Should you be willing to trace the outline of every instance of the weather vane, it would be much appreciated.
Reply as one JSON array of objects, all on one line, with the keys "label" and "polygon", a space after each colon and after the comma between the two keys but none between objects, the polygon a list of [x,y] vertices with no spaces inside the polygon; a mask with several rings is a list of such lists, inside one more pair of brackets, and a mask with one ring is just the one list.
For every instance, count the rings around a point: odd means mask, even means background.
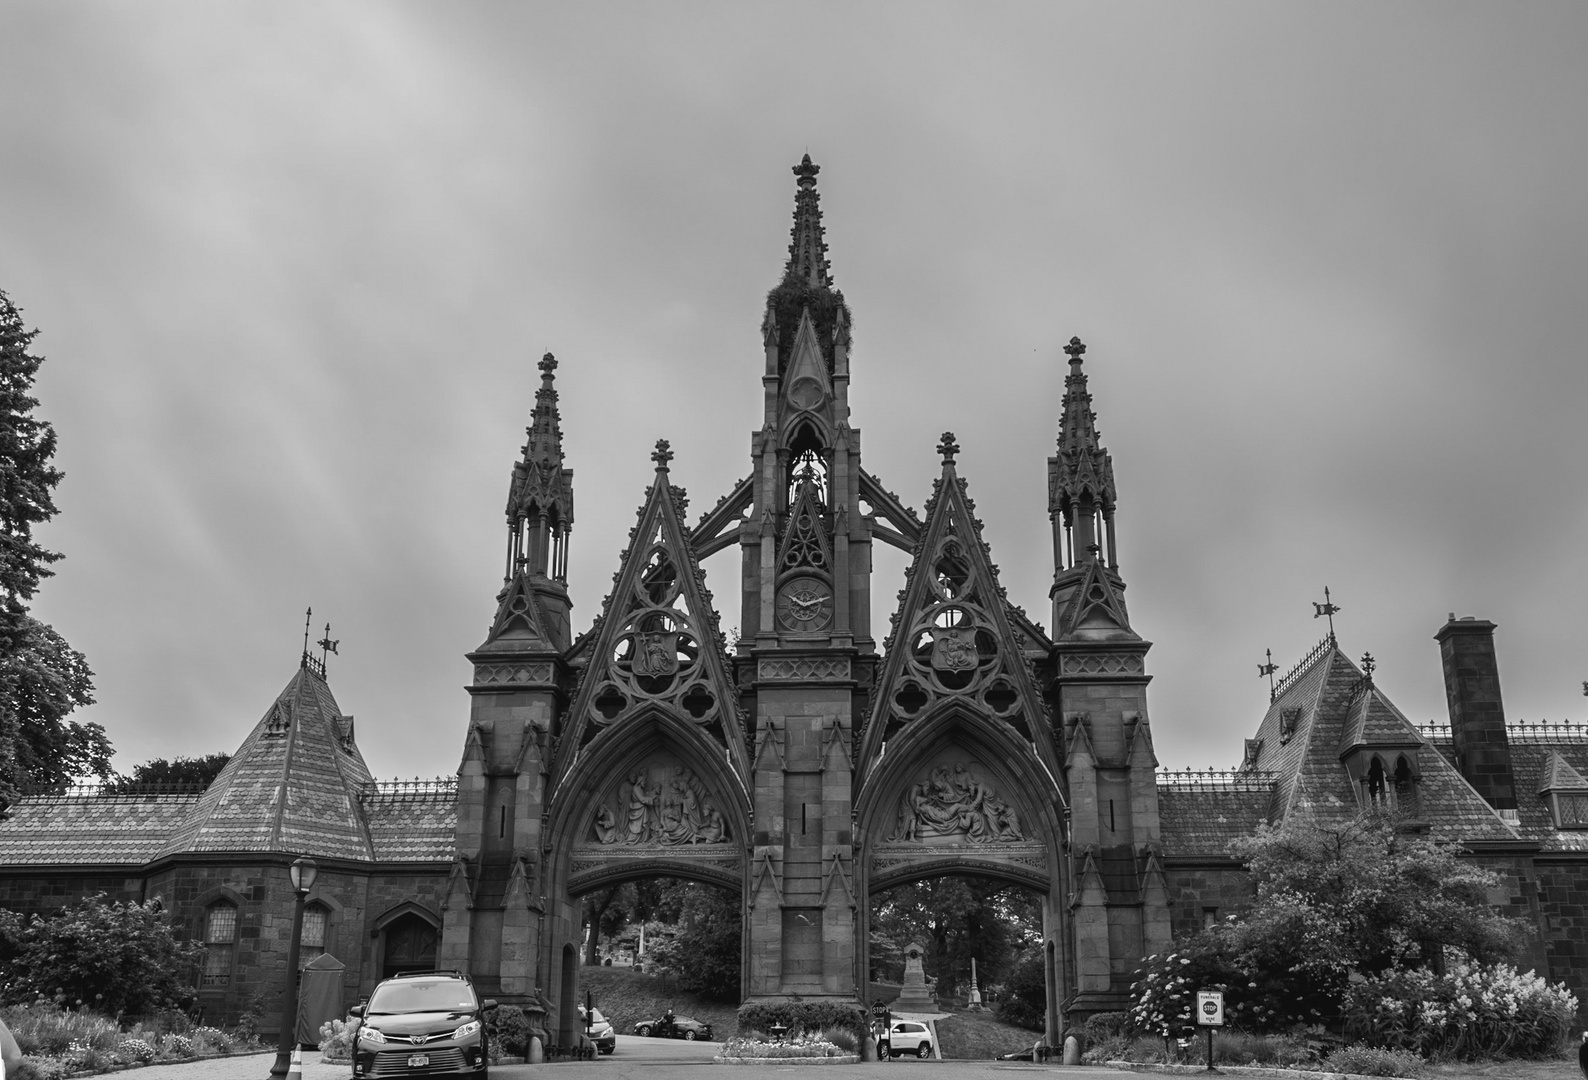
[{"label": "weather vane", "polygon": [[1325,585],[1325,599],[1324,603],[1312,602],[1315,608],[1314,618],[1327,616],[1329,628],[1329,638],[1334,640],[1335,634],[1332,619],[1333,614],[1338,613],[1343,609],[1339,606],[1332,604],[1329,588]]},{"label": "weather vane", "polygon": [[1277,666],[1273,663],[1271,649],[1265,649],[1266,662],[1258,665],[1259,669],[1259,677],[1267,677],[1270,683],[1270,700],[1273,701],[1275,697],[1275,691],[1274,674]]},{"label": "weather vane", "polygon": [[329,638],[331,626],[328,622],[325,626],[325,636],[314,644],[322,648],[321,668],[324,673],[326,659],[329,654],[337,654],[339,641]]}]

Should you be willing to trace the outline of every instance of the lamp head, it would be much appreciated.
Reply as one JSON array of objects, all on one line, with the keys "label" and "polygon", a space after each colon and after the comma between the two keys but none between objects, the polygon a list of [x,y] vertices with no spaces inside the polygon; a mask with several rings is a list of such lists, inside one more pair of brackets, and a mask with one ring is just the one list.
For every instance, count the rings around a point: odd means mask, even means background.
[{"label": "lamp head", "polygon": [[300,857],[292,863],[289,869],[289,874],[295,894],[305,895],[312,890],[318,871],[317,865],[313,859],[306,857]]}]

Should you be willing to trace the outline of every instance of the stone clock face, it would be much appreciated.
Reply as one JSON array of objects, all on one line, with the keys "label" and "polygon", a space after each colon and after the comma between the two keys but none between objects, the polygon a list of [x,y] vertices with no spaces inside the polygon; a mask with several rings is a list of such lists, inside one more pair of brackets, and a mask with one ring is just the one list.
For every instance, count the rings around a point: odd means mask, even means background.
[{"label": "stone clock face", "polygon": [[809,577],[800,577],[789,581],[780,589],[777,600],[777,612],[780,628],[793,632],[817,632],[827,629],[831,623],[833,604],[831,588],[824,581]]}]

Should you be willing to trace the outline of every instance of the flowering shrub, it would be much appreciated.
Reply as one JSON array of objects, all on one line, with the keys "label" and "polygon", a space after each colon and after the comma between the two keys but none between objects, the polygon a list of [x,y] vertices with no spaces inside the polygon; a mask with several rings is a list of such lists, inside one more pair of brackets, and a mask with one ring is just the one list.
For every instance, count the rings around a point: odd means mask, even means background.
[{"label": "flowering shrub", "polygon": [[117,1048],[117,1053],[128,1061],[145,1062],[152,1060],[156,1056],[157,1050],[144,1040],[136,1038],[130,1038],[122,1041]]},{"label": "flowering shrub", "polygon": [[1327,979],[1306,978],[1290,970],[1251,971],[1239,958],[1231,926],[1209,928],[1167,954],[1149,956],[1132,988],[1131,1029],[1162,1038],[1185,1038],[1199,1034],[1194,1014],[1197,990],[1223,990],[1227,1022],[1250,1032],[1284,1031],[1302,1024],[1319,1023],[1339,1012]]},{"label": "flowering shrub", "polygon": [[1490,1056],[1547,1057],[1559,1054],[1575,1018],[1578,1001],[1562,984],[1551,985],[1532,972],[1521,974],[1508,964],[1483,965],[1465,961],[1452,964],[1444,976],[1425,970],[1390,972],[1351,987],[1346,994],[1345,1015],[1348,1028],[1356,1038],[1381,1046],[1464,1060]]},{"label": "flowering shrub", "polygon": [[208,1053],[223,1056],[229,1055],[235,1050],[235,1042],[227,1032],[212,1026],[202,1026],[193,1029],[190,1034],[198,1053]]},{"label": "flowering shrub", "polygon": [[351,1062],[353,1045],[359,1025],[356,1021],[351,1023],[332,1018],[321,1025],[319,1048],[325,1060],[340,1062]]},{"label": "flowering shrub", "polygon": [[164,1037],[161,1044],[161,1051],[166,1055],[183,1058],[195,1056],[196,1050],[192,1039],[184,1035],[176,1034],[169,1034]]},{"label": "flowering shrub", "polygon": [[839,1046],[819,1033],[809,1033],[792,1036],[782,1041],[771,1041],[756,1033],[750,1036],[734,1036],[725,1042],[720,1056],[724,1058],[817,1058],[845,1056],[854,1053]]},{"label": "flowering shrub", "polygon": [[1326,1071],[1372,1076],[1412,1078],[1422,1075],[1426,1068],[1426,1063],[1416,1055],[1404,1050],[1354,1045],[1336,1049],[1324,1058],[1323,1067]]}]

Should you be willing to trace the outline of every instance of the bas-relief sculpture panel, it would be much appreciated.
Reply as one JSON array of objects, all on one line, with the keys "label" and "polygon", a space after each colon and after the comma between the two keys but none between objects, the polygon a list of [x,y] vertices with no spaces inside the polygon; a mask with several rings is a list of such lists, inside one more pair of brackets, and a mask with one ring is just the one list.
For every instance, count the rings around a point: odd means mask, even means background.
[{"label": "bas-relief sculpture panel", "polygon": [[900,802],[895,826],[885,840],[889,844],[942,841],[989,845],[1024,842],[1026,838],[1015,810],[997,791],[980,777],[976,766],[962,762],[939,764],[925,772],[920,780],[907,789]]},{"label": "bas-relief sculpture panel", "polygon": [[591,826],[582,846],[595,845],[605,853],[615,853],[627,847],[685,847],[726,842],[731,839],[724,817],[704,783],[686,766],[675,761],[655,761],[631,771],[595,809]]}]

